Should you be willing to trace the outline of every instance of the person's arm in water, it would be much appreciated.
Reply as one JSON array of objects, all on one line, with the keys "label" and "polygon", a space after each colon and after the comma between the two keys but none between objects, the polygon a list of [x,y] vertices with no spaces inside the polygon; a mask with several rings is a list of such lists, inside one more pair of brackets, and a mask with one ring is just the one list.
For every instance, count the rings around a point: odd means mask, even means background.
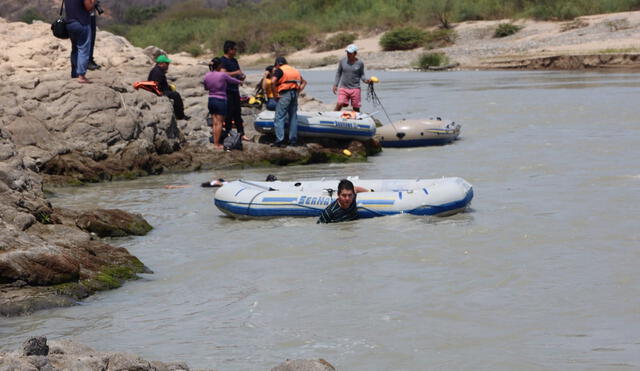
[{"label": "person's arm in water", "polygon": [[356,193],[369,192],[373,192],[373,190],[372,189],[368,189],[360,186],[355,186],[355,191]]},{"label": "person's arm in water", "polygon": [[340,81],[342,73],[342,64],[340,60],[338,63],[338,69],[337,69],[334,81],[334,85],[332,86],[332,90],[334,94],[337,94],[338,85]]}]

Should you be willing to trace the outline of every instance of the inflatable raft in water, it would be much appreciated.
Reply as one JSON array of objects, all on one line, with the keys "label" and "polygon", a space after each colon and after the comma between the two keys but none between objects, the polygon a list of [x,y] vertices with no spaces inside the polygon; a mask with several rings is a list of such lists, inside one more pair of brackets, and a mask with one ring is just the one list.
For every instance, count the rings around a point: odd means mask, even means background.
[{"label": "inflatable raft in water", "polygon": [[[318,112],[308,112],[298,111],[298,135],[301,137],[320,137],[325,138],[348,139],[367,140],[373,137],[376,132],[376,126],[374,120],[370,115],[363,113],[355,113],[334,111]],[[275,129],[274,122],[275,116],[275,112],[271,111],[264,111],[257,115],[254,125],[256,131],[265,134],[275,134]]]},{"label": "inflatable raft in water", "polygon": [[[448,216],[464,210],[470,203],[473,197],[473,187],[462,178],[455,177],[435,179],[363,180],[357,178],[347,178],[357,185],[374,191],[358,193],[356,197],[359,217],[364,218],[398,214]],[[255,182],[243,180],[234,181],[224,184],[215,194],[215,205],[226,214],[238,218],[253,218],[286,216],[317,217],[337,196],[337,187],[339,180],[329,180],[288,182]]]},{"label": "inflatable raft in water", "polygon": [[438,118],[434,119],[418,119],[404,120],[396,122],[392,125],[385,125],[377,129],[376,138],[383,147],[407,147],[437,145],[443,145],[452,142],[459,136],[461,125],[451,121]]}]

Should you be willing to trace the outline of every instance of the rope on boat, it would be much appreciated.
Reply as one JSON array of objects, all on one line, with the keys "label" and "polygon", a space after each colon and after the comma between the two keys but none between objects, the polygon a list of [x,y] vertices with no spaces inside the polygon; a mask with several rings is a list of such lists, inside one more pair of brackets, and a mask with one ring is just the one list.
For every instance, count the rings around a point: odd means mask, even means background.
[{"label": "rope on boat", "polygon": [[405,136],[405,133],[399,132],[390,118],[380,99],[375,90],[373,80],[368,83],[366,100],[372,103],[375,107],[379,107],[382,109],[390,124],[393,128],[398,138],[401,138]]}]

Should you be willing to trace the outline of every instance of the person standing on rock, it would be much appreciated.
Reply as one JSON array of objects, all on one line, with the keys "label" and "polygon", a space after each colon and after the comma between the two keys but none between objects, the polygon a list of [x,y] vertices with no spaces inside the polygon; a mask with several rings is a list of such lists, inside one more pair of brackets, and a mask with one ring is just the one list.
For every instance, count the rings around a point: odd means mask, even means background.
[{"label": "person standing on rock", "polygon": [[156,64],[150,72],[148,78],[149,81],[155,81],[162,94],[170,98],[173,102],[175,117],[179,120],[189,120],[190,116],[185,115],[183,102],[180,94],[176,91],[172,90],[167,81],[166,75],[171,61],[166,55],[162,54],[156,58]]},{"label": "person standing on rock", "polygon": [[228,104],[227,103],[227,93],[229,85],[242,85],[242,81],[232,77],[228,74],[221,71],[222,63],[221,58],[212,58],[209,67],[210,71],[204,77],[204,88],[209,91],[208,98],[208,106],[209,112],[212,117],[213,127],[212,131],[214,148],[219,149],[223,148],[220,140],[223,122],[227,113]]},{"label": "person standing on rock", "polygon": [[[225,132],[230,133],[233,124],[235,124],[237,131],[242,137],[243,140],[248,140],[244,132],[243,121],[241,112],[240,95],[238,84],[228,84],[226,93],[227,97],[227,114],[225,120]],[[230,76],[243,81],[247,78],[240,68],[239,64],[235,57],[237,54],[237,44],[233,41],[228,40],[224,42],[223,49],[224,55],[220,58],[222,63],[222,67],[221,71],[226,73]]]},{"label": "person standing on rock", "polygon": [[94,53],[95,45],[97,30],[97,16],[96,12],[103,13],[99,5],[98,1],[96,1],[95,9],[91,13],[90,21],[91,31],[91,40],[88,67],[89,70],[96,70],[101,69],[101,66],[96,63],[94,59]]},{"label": "person standing on rock", "polygon": [[349,44],[345,50],[348,55],[339,61],[334,83],[332,89],[333,93],[338,95],[338,99],[335,110],[339,111],[343,108],[348,106],[350,102],[353,110],[359,112],[361,105],[361,95],[360,80],[369,84],[369,80],[364,78],[364,63],[357,58],[358,47],[354,44]]},{"label": "person standing on rock", "polygon": [[64,0],[64,3],[66,15],[65,19],[70,40],[72,44],[72,48],[70,57],[72,69],[71,74],[72,78],[77,78],[79,83],[90,83],[86,76],[89,59],[91,39],[91,21],[90,13],[94,10],[95,0]]},{"label": "person standing on rock", "polygon": [[276,107],[275,119],[274,123],[276,136],[276,142],[271,145],[275,147],[282,147],[286,146],[284,136],[285,130],[285,121],[288,116],[289,122],[289,144],[292,146],[298,146],[297,139],[297,119],[298,97],[299,93],[304,89],[307,83],[298,70],[288,65],[287,60],[283,57],[277,57],[274,64],[275,68],[273,73],[272,82],[276,88],[279,98]]}]

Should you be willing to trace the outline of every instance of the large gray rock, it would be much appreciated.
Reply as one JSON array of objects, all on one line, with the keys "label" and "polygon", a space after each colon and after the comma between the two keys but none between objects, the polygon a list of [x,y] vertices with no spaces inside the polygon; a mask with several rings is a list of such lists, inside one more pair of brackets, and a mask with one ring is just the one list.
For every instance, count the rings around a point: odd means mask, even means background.
[{"label": "large gray rock", "polygon": [[313,360],[304,360],[301,359],[297,360],[288,360],[271,369],[271,371],[334,371],[336,370],[333,365],[323,359]]},{"label": "large gray rock", "polygon": [[43,336],[37,337],[32,337],[27,340],[23,343],[23,356],[31,356],[33,355],[38,356],[46,356],[49,352],[49,348],[47,344],[47,338]]}]

